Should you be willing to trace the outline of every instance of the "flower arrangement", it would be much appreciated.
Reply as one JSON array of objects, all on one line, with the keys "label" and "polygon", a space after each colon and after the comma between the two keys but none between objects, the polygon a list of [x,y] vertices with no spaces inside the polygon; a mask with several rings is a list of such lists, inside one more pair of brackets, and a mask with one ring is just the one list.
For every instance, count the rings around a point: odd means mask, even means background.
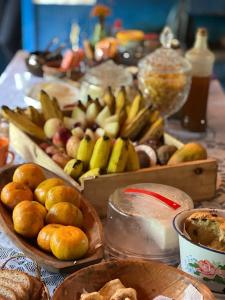
[{"label": "flower arrangement", "polygon": [[107,6],[102,4],[98,4],[93,7],[91,11],[91,16],[96,17],[98,18],[98,22],[95,26],[93,34],[92,42],[93,46],[98,42],[107,36],[105,28],[105,18],[111,14],[111,9]]},{"label": "flower arrangement", "polygon": [[111,10],[108,6],[101,4],[97,4],[99,5],[95,5],[92,9],[91,12],[91,16],[99,17],[100,18],[104,18],[110,15],[111,14]]}]

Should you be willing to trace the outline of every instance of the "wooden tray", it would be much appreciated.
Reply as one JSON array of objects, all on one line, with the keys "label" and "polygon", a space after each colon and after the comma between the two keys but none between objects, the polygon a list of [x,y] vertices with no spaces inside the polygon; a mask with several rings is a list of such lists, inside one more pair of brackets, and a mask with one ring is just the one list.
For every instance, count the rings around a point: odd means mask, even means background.
[{"label": "wooden tray", "polygon": [[133,260],[120,260],[116,261],[111,261],[91,266],[81,270],[67,277],[63,283],[58,287],[53,296],[53,300],[80,300],[80,295],[84,289],[89,292],[97,291],[107,282],[118,277],[125,286],[135,288],[137,292],[138,300],[150,300],[159,295],[163,295],[178,300],[183,300],[183,293],[186,287],[190,284],[196,287],[203,296],[205,300],[211,300],[215,299],[208,287],[198,281],[193,277],[175,268],[159,263],[151,261]]},{"label": "wooden tray", "polygon": [[[21,249],[26,255],[48,270],[55,272],[61,271],[70,272],[100,261],[103,256],[103,231],[101,222],[95,210],[89,202],[81,195],[81,208],[84,214],[85,226],[85,230],[88,237],[90,246],[87,255],[83,258],[76,261],[61,261],[52,255],[45,252],[40,249],[36,244],[36,242],[32,242],[15,233],[12,220],[11,211],[8,210],[0,200],[0,225],[4,231],[17,247]],[[13,166],[4,171],[0,172],[0,190],[8,183],[12,180],[13,173],[18,166]],[[58,177],[54,173],[43,168],[45,174],[47,178],[54,177]]]},{"label": "wooden tray", "polygon": [[[215,159],[210,159],[183,163],[172,166],[158,166],[139,170],[135,172],[127,172],[116,174],[102,175],[97,178],[84,180],[84,186],[81,186],[69,176],[27,135],[12,124],[10,124],[10,141],[16,152],[22,156],[27,161],[33,161],[44,167],[51,170],[55,173],[69,182],[83,193],[84,197],[91,202],[101,217],[105,217],[107,212],[107,205],[109,197],[115,189],[131,184],[149,182],[171,185],[180,189],[187,193],[195,201],[208,200],[214,197],[216,191],[217,169],[217,163]],[[172,144],[179,148],[184,144],[167,134],[164,135],[166,145],[167,144]]]}]

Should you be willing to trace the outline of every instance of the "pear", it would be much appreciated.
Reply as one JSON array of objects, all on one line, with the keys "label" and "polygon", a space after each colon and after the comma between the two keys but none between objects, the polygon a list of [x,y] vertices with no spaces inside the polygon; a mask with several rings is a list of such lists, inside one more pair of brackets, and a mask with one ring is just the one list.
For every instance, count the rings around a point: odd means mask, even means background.
[{"label": "pear", "polygon": [[97,116],[96,121],[97,124],[103,128],[104,127],[104,123],[106,119],[110,117],[111,115],[110,108],[109,110],[108,106],[105,106],[100,112]]}]

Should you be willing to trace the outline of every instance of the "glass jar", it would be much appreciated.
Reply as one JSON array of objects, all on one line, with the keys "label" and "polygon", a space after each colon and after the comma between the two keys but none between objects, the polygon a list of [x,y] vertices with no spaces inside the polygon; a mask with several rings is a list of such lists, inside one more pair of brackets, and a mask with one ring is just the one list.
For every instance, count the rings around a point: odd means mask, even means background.
[{"label": "glass jar", "polygon": [[105,89],[110,86],[115,93],[122,85],[127,87],[132,86],[133,79],[131,74],[124,66],[120,65],[116,65],[111,59],[99,65],[88,70],[83,78],[81,82],[80,97],[83,102],[86,102],[88,94],[92,99],[101,98],[104,94]]},{"label": "glass jar", "polygon": [[138,76],[139,86],[145,96],[153,105],[157,109],[166,117],[170,116],[176,112],[182,107],[186,100],[189,92],[191,81],[191,65],[186,59],[180,56],[178,52],[170,48],[173,39],[173,35],[170,29],[166,27],[160,37],[160,41],[163,46],[141,60],[139,64],[139,72]]}]

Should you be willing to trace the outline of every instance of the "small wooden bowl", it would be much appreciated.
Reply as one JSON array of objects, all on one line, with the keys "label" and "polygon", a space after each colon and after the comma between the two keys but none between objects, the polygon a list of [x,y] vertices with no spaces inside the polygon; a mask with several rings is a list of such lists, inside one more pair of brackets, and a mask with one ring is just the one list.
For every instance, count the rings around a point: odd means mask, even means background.
[{"label": "small wooden bowl", "polygon": [[159,295],[163,295],[178,300],[183,299],[183,293],[187,286],[191,284],[196,287],[203,296],[205,300],[213,300],[215,298],[209,289],[204,285],[191,276],[177,269],[164,264],[151,261],[135,260],[118,260],[116,261],[111,261],[91,266],[81,270],[67,277],[63,283],[58,287],[53,296],[53,300],[80,300],[80,296],[84,289],[88,292],[98,291],[104,284],[113,279],[119,278],[125,286],[134,288],[137,292],[138,300],[149,300]]},{"label": "small wooden bowl", "polygon": [[[48,270],[54,272],[64,271],[67,272],[71,272],[87,266],[91,264],[99,262],[103,257],[103,231],[101,222],[95,210],[89,202],[81,195],[81,209],[84,215],[85,225],[84,224],[85,231],[89,239],[89,250],[85,257],[76,261],[61,261],[52,255],[45,252],[40,249],[36,243],[36,240],[32,241],[28,239],[26,239],[19,235],[14,231],[12,217],[12,212],[7,209],[0,200],[0,224],[5,233],[6,233],[16,246],[22,250],[26,255]],[[12,177],[15,170],[19,165],[16,165],[0,172],[0,190],[8,183],[12,181]],[[60,177],[49,171],[46,169],[42,168],[47,178],[54,177]]]}]

